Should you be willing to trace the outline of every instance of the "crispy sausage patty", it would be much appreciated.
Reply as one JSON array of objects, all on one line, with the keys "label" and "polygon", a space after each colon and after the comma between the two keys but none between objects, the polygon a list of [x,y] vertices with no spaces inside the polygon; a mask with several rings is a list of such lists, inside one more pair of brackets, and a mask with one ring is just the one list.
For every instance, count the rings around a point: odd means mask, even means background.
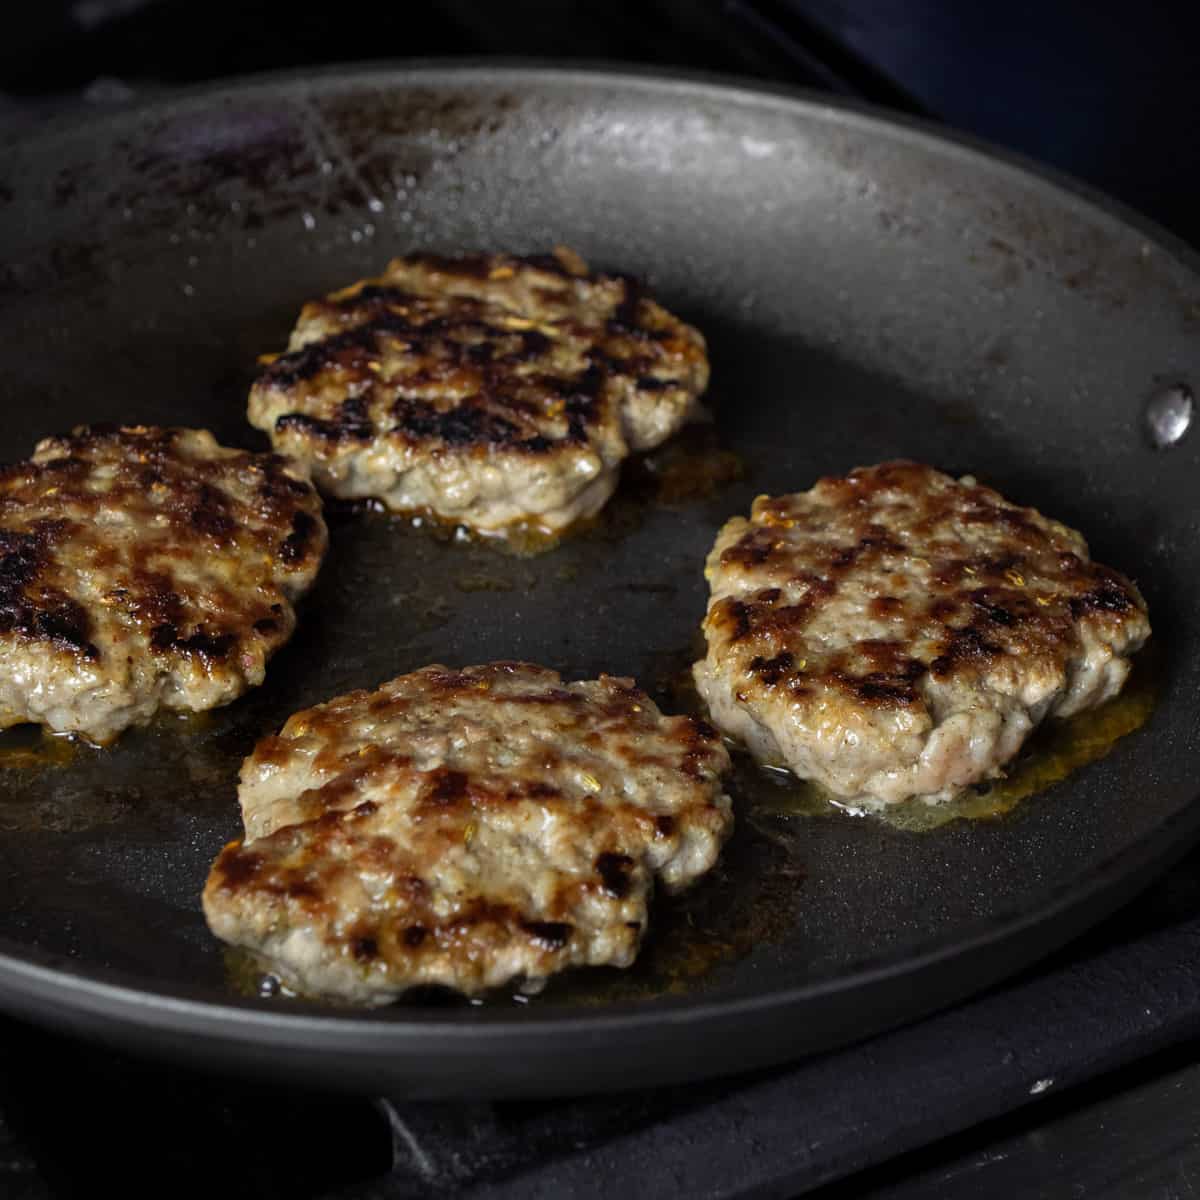
[{"label": "crispy sausage patty", "polygon": [[521,258],[498,254],[449,259],[424,254],[392,261],[381,277],[361,282],[304,307],[286,352],[267,361],[249,395],[249,421],[269,434],[276,449],[309,463],[319,488],[345,499],[377,498],[393,511],[424,513],[490,533],[520,524],[554,532],[599,510],[616,486],[620,462],[631,452],[659,445],[691,417],[709,376],[704,340],[696,330],[673,317],[627,279],[591,274],[578,256],[562,249],[552,256]]},{"label": "crispy sausage patty", "polygon": [[254,952],[289,984],[306,993],[375,1004],[387,1002],[416,984],[439,984],[470,994],[521,977],[527,988],[575,964],[629,966],[641,945],[655,876],[675,891],[709,870],[732,826],[729,801],[720,788],[729,757],[715,730],[689,717],[665,717],[631,680],[607,677],[567,684],[553,671],[527,664],[502,662],[456,670],[436,665],[396,678],[373,692],[357,691],[291,717],[279,735],[264,739],[242,766],[240,795],[247,837],[226,847],[212,869],[203,898],[208,923],[217,936]]},{"label": "crispy sausage patty", "polygon": [[817,781],[839,797],[869,806],[920,798],[946,800],[970,783],[998,774],[1036,724],[1049,715],[1068,716],[1113,697],[1127,677],[1130,657],[1150,636],[1146,607],[1135,586],[1120,573],[1091,561],[1082,536],[1032,509],[1019,507],[968,477],[958,481],[919,463],[893,462],[822,480],[808,492],[756,499],[749,520],[734,518],[722,528],[706,564],[712,595],[704,623],[708,652],[693,672],[716,725],[745,742],[756,757]]},{"label": "crispy sausage patty", "polygon": [[227,703],[264,678],[266,659],[290,637],[296,623],[292,603],[313,582],[327,543],[320,502],[304,467],[276,456],[222,448],[206,430],[97,426],[41,441],[30,460],[0,468],[0,727],[34,721],[56,732],[76,732],[103,744],[130,725],[144,723],[160,707],[197,711]]}]

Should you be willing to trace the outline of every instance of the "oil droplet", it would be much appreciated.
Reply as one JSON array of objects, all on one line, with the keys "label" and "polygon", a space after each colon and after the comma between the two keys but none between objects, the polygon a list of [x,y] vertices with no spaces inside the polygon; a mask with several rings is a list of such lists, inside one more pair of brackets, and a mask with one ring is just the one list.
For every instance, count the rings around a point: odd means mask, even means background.
[{"label": "oil droplet", "polygon": [[1158,390],[1147,402],[1144,414],[1144,421],[1148,438],[1156,449],[1168,449],[1182,441],[1190,428],[1194,413],[1194,402],[1191,390],[1181,382]]},{"label": "oil droplet", "polygon": [[77,760],[82,753],[93,748],[90,744],[72,735],[59,735],[50,733],[33,724],[21,724],[6,729],[0,736],[0,770],[13,768],[26,769],[51,766],[65,766]]}]

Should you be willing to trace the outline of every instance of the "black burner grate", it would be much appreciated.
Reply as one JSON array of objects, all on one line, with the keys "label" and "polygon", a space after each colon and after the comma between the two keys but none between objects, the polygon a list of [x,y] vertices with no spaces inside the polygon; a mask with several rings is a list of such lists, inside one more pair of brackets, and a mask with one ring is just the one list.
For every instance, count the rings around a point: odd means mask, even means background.
[{"label": "black burner grate", "polygon": [[163,1179],[185,1180],[195,1193],[223,1188],[265,1200],[323,1195],[385,1200],[463,1195],[484,1197],[693,1196],[724,1198],[798,1194],[1200,1036],[1200,853],[1195,853],[1115,918],[1033,973],[947,1013],[863,1044],[780,1070],[677,1088],[555,1101],[415,1103],[306,1094],[293,1088],[215,1078],[144,1062],[7,1022],[0,1025],[0,1175],[6,1200],[37,1200],[50,1195],[151,1194]]}]

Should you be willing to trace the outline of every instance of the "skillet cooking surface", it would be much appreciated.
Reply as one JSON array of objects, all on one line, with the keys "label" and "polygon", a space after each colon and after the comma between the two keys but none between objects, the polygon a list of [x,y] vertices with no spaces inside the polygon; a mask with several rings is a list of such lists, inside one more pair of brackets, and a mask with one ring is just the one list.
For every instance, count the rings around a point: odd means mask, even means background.
[{"label": "skillet cooking surface", "polygon": [[[541,251],[565,242],[599,266],[633,272],[709,336],[720,440],[745,461],[745,477],[676,503],[646,501],[651,485],[624,489],[609,520],[539,559],[516,560],[484,546],[446,544],[377,514],[334,514],[332,551],[292,644],[276,657],[264,689],[207,718],[162,721],[105,752],[7,748],[0,770],[0,1004],[34,1019],[162,1053],[400,1094],[548,1094],[676,1080],[774,1062],[914,1018],[1026,965],[1104,915],[1189,844],[1197,826],[1197,611],[1196,439],[1159,454],[1141,436],[1141,406],[1164,383],[1199,379],[1200,286],[1183,250],[1078,195],[965,145],[822,102],[683,79],[439,66],[342,72],[217,89],[42,136],[6,150],[0,172],[0,453],[24,458],[38,437],[85,420],[197,424],[232,444],[263,445],[242,414],[255,355],[280,348],[302,301],[368,273],[409,249]],[[805,489],[819,476],[899,455],[966,472],[1085,531],[1097,557],[1132,574],[1147,594],[1159,647],[1158,704],[1148,723],[1099,760],[1000,819],[909,834],[868,818],[779,816],[758,789],[734,790],[740,828],[719,871],[682,905],[664,906],[640,966],[556,983],[528,1005],[501,994],[479,1007],[426,997],[370,1014],[237,994],[199,911],[199,893],[213,856],[238,830],[235,777],[241,755],[297,708],[424,664],[524,657],[580,677],[627,672],[663,696],[690,657],[706,594],[700,565],[719,523],[760,492]]]}]

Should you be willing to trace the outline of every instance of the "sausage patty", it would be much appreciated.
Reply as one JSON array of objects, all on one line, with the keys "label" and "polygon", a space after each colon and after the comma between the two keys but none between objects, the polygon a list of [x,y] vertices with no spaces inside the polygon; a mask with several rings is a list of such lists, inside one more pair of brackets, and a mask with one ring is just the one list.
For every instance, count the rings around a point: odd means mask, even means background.
[{"label": "sausage patty", "polygon": [[247,839],[227,845],[212,869],[203,898],[209,926],[219,937],[250,950],[293,987],[305,993],[373,1004],[385,1003],[415,984],[438,984],[470,994],[520,978],[530,990],[552,973],[575,964],[629,966],[648,925],[647,906],[656,876],[674,892],[710,869],[733,822],[720,782],[730,760],[715,730],[690,717],[665,717],[633,681],[605,676],[596,681],[564,683],[556,672],[528,664],[502,662],[456,670],[436,665],[396,678],[373,692],[357,691],[292,716],[279,735],[264,739],[242,766],[240,794]]},{"label": "sausage patty", "polygon": [[704,339],[623,278],[591,274],[577,255],[561,249],[552,256],[521,258],[498,254],[449,259],[425,254],[394,260],[380,278],[365,280],[304,307],[285,354],[268,358],[250,392],[249,421],[269,434],[276,449],[307,462],[320,489],[341,499],[379,499],[392,511],[431,514],[445,521],[496,534],[516,524],[553,533],[599,510],[616,486],[620,463],[629,453],[659,445],[691,417],[709,376]]},{"label": "sausage patty", "polygon": [[910,799],[946,800],[974,781],[997,775],[1037,723],[1051,714],[1064,717],[1101,703],[1121,689],[1132,655],[1151,633],[1145,605],[1135,586],[1120,573],[1091,561],[1082,536],[1029,508],[1018,507],[969,477],[959,480],[912,462],[892,462],[821,480],[809,492],[756,499],[749,520],[734,517],[721,531],[706,563],[712,594],[704,624],[708,656],[694,667],[695,680],[717,726],[743,740],[758,760],[787,767],[849,801],[871,807]]},{"label": "sausage patty", "polygon": [[197,711],[227,703],[264,678],[266,659],[290,637],[296,623],[292,603],[310,586],[322,560],[327,538],[320,501],[303,466],[276,456],[222,448],[207,431],[142,427],[93,426],[41,441],[30,460],[0,468],[0,727],[34,721],[56,732],[77,732],[98,743],[108,742],[129,725],[145,723],[159,707]]}]

